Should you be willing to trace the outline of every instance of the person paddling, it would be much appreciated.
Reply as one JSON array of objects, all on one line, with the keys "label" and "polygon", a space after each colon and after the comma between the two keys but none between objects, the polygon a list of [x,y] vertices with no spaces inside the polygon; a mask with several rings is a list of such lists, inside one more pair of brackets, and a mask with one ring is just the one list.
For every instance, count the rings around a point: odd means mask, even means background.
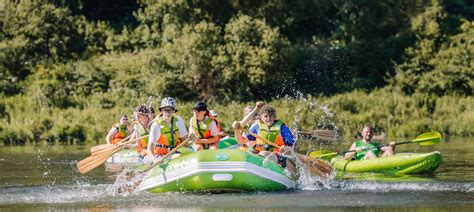
[{"label": "person paddling", "polygon": [[127,115],[122,115],[119,121],[120,122],[113,125],[106,137],[106,140],[107,144],[116,144],[123,140],[124,138],[128,136],[129,133],[127,119],[128,121],[128,119]]},{"label": "person paddling", "polygon": [[281,148],[276,148],[270,145],[265,145],[264,141],[262,141],[249,134],[245,133],[244,136],[250,141],[246,144],[250,147],[253,147],[254,151],[262,156],[274,161],[278,161],[284,168],[286,165],[286,158],[280,154],[285,152],[287,147],[293,146],[295,142],[294,137],[290,130],[284,122],[280,120],[277,120],[277,116],[276,111],[272,106],[268,105],[261,106],[259,120],[251,125],[249,131],[278,145]]},{"label": "person paddling", "polygon": [[194,134],[197,138],[193,145],[194,151],[199,151],[205,149],[212,149],[214,150],[218,148],[218,143],[220,139],[219,124],[218,120],[208,113],[207,105],[203,102],[199,101],[194,105],[193,110],[193,116],[190,120],[189,135]]},{"label": "person paddling", "polygon": [[[149,110],[145,105],[141,104],[135,109],[134,114],[136,119],[137,120],[132,123],[132,127],[133,131],[131,135],[131,140],[147,135],[149,135],[150,129],[150,123]],[[147,152],[146,150],[148,145],[148,137],[147,137],[137,141],[136,145],[138,153],[140,154],[140,161],[142,161],[145,156],[146,156]]]},{"label": "person paddling", "polygon": [[362,140],[357,141],[352,144],[349,151],[356,151],[354,152],[349,152],[344,155],[344,159],[349,159],[360,160],[371,159],[379,157],[381,150],[383,153],[381,157],[393,156],[395,147],[395,142],[391,141],[388,146],[376,148],[381,145],[377,142],[372,141],[373,134],[371,125],[364,125],[364,126],[361,132]]},{"label": "person paddling", "polygon": [[[187,138],[188,133],[185,125],[183,120],[179,115],[175,115],[176,109],[176,103],[174,99],[170,97],[162,98],[161,105],[159,111],[162,113],[152,121],[150,129],[150,133],[149,140],[153,142],[148,142],[147,149],[147,154],[150,159],[161,156],[166,155],[169,151],[173,149],[183,141]],[[176,154],[171,157],[174,158],[180,154]]]},{"label": "person paddling", "polygon": [[238,142],[239,149],[244,151],[248,149],[248,144],[252,144],[255,142],[250,142],[247,137],[245,137],[242,133],[242,129],[249,130],[251,125],[259,120],[258,117],[258,112],[260,109],[264,104],[265,103],[260,101],[256,103],[255,107],[249,106],[245,107],[243,112],[244,116],[243,120],[239,122],[237,121],[233,122],[232,126],[234,129],[234,135],[236,139]]}]

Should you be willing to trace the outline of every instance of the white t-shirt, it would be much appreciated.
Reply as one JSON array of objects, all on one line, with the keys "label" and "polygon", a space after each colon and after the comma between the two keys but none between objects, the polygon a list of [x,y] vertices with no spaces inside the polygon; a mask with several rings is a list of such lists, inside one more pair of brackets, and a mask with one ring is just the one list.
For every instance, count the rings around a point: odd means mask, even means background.
[{"label": "white t-shirt", "polygon": [[[219,135],[219,131],[217,127],[217,123],[213,120],[212,122],[211,120],[211,123],[209,127],[209,129],[211,132],[211,136],[217,136]],[[196,134],[192,126],[193,126],[192,120],[193,120],[191,117],[190,121],[189,134],[193,134],[197,136],[198,138],[199,136],[200,135],[196,135]],[[205,120],[210,118],[207,116],[206,116]],[[200,121],[197,122],[200,123]]]},{"label": "white t-shirt", "polygon": [[[161,135],[161,129],[156,122],[153,122],[150,128],[150,132],[149,141],[153,141],[153,144],[156,144],[156,142]],[[178,122],[177,122],[179,133],[179,137],[182,138],[187,136],[186,126],[185,125],[183,119],[179,116],[175,116],[176,119],[177,117]],[[172,123],[170,123],[169,126],[170,128]]]}]

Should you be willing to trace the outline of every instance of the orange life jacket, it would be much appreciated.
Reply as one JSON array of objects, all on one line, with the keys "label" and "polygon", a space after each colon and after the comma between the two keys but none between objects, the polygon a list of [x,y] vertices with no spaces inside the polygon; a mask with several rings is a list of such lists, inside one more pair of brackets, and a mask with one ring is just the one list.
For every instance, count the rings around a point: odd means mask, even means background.
[{"label": "orange life jacket", "polygon": [[[194,115],[191,119],[191,126],[197,136],[201,139],[206,139],[211,138],[213,137],[210,128],[212,121],[215,121],[218,130],[217,139],[220,140],[220,135],[221,129],[219,121],[213,116],[209,114],[206,116],[209,118],[206,118],[202,121],[198,123],[197,119]],[[203,145],[204,149],[208,149],[212,145],[218,145],[218,142],[217,142],[213,144],[205,144]]]},{"label": "orange life jacket", "polygon": [[112,126],[113,128],[114,126],[117,130],[117,132],[116,134],[112,136],[112,144],[116,144],[123,140],[124,138],[128,136],[128,128],[126,126],[119,124],[121,123],[117,123]]}]

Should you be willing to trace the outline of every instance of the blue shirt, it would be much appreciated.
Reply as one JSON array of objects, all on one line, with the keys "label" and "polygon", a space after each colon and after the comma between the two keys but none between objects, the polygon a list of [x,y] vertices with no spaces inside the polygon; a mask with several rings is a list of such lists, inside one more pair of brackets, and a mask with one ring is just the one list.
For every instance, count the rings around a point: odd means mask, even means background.
[{"label": "blue shirt", "polygon": [[[293,146],[295,142],[294,137],[291,132],[289,128],[284,124],[281,127],[280,133],[284,142],[285,145],[288,146]],[[259,128],[259,127],[258,123],[253,123],[250,128],[249,131],[255,134],[258,134]],[[255,141],[256,139],[255,137],[249,134],[245,133],[245,136],[251,141]]]}]

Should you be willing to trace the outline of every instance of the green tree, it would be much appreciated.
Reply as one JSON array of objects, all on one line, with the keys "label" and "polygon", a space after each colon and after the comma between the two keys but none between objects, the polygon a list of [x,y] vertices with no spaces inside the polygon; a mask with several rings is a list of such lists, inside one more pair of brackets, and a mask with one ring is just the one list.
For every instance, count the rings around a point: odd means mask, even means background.
[{"label": "green tree", "polygon": [[461,33],[452,36],[434,56],[428,63],[434,68],[429,72],[421,76],[418,89],[418,92],[431,93],[441,96],[448,94],[463,95],[472,95],[474,88],[474,22],[464,21],[463,25],[460,27]]},{"label": "green tree", "polygon": [[430,62],[434,57],[444,40],[442,28],[442,23],[447,16],[442,6],[436,4],[427,8],[426,11],[413,18],[411,24],[411,29],[416,36],[417,40],[414,47],[410,47],[406,49],[406,61],[396,67],[397,74],[392,83],[394,84],[406,94],[413,94],[417,89],[420,82],[420,78],[426,73],[431,71],[434,67]]},{"label": "green tree", "polygon": [[36,64],[48,62],[56,63],[78,58],[80,54],[85,48],[85,44],[84,39],[77,27],[75,18],[67,8],[61,8],[42,1],[23,1],[16,3],[11,3],[7,4],[2,25],[2,41],[0,41],[0,70],[5,84],[14,83],[22,80],[26,78]]},{"label": "green tree", "polygon": [[214,58],[213,63],[218,70],[222,71],[223,76],[222,81],[225,89],[225,93],[234,95],[234,98],[244,99],[248,99],[249,95],[261,97],[269,95],[261,92],[267,88],[280,87],[279,85],[283,79],[283,73],[278,73],[276,68],[278,63],[281,63],[281,53],[289,46],[289,42],[282,36],[277,28],[273,28],[261,20],[241,14],[230,20],[226,26],[224,38],[225,44],[219,47],[219,56]]},{"label": "green tree", "polygon": [[222,43],[220,35],[222,29],[213,23],[203,21],[195,25],[185,25],[182,31],[173,25],[168,25],[164,31],[163,36],[170,39],[163,43],[154,62],[155,68],[160,74],[156,76],[156,81],[160,84],[163,91],[167,88],[174,87],[170,84],[177,84],[185,86],[191,91],[195,91],[194,93],[198,94],[200,98],[209,99],[216,94],[221,76],[220,71],[213,66],[211,62],[218,52],[218,48]]},{"label": "green tree", "polygon": [[89,62],[75,62],[62,65],[58,65],[46,68],[40,67],[37,69],[35,74],[31,76],[33,83],[28,86],[28,95],[33,96],[37,103],[41,108],[54,107],[65,108],[77,106],[78,100],[82,97],[90,96],[96,93],[102,93],[107,91],[109,87],[110,76]]}]

